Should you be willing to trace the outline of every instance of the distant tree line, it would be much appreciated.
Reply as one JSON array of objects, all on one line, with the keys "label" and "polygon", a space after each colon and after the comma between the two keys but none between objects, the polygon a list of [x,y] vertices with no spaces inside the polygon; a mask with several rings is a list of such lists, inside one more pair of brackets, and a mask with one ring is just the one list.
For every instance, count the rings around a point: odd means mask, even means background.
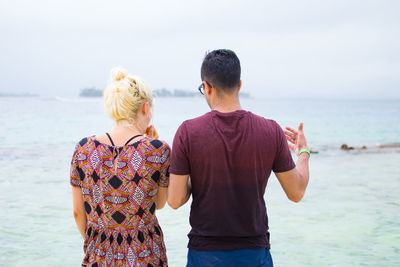
[{"label": "distant tree line", "polygon": [[84,88],[80,90],[80,92],[79,96],[84,97],[102,97],[103,95],[103,90],[95,88],[96,87],[91,87],[89,88]]},{"label": "distant tree line", "polygon": [[[152,90],[152,93],[154,97],[194,97],[199,95],[200,94],[197,90],[190,91],[179,89],[169,90],[165,88],[161,88],[163,89],[158,89]],[[103,90],[95,88],[96,87],[87,87],[89,88],[84,88],[80,90],[80,92],[79,96],[84,97],[102,97],[103,95]],[[248,97],[251,96],[247,93],[244,93],[240,92],[240,96],[244,97]]]},{"label": "distant tree line", "polygon": [[[154,97],[190,97],[199,96],[200,94],[197,90],[191,91],[183,90],[179,89],[175,89],[172,91],[171,91],[167,89],[164,88],[160,89],[156,89],[152,91]],[[240,96],[246,98],[250,97],[250,94],[245,92],[239,92]]]},{"label": "distant tree line", "polygon": [[36,97],[40,96],[38,94],[26,93],[0,93],[0,97]]},{"label": "distant tree line", "polygon": [[197,95],[197,92],[193,92],[184,90],[176,89],[172,91],[171,91],[167,89],[164,88],[160,89],[156,89],[152,91],[153,96],[156,97],[193,97]]}]

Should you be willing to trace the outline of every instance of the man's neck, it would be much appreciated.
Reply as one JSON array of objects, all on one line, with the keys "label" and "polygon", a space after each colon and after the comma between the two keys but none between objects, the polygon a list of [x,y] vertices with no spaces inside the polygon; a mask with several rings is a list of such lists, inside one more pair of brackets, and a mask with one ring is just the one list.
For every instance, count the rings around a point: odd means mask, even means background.
[{"label": "man's neck", "polygon": [[230,98],[226,98],[224,99],[220,99],[215,102],[212,106],[212,110],[215,110],[220,112],[225,113],[233,112],[238,110],[242,110],[242,108],[239,102],[238,98],[228,99]]}]

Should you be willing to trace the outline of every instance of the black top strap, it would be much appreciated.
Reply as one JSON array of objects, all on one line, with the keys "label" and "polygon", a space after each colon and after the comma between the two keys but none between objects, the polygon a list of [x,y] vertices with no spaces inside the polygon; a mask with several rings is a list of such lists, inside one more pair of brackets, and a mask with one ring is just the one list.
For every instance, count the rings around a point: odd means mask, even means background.
[{"label": "black top strap", "polygon": [[126,145],[132,140],[136,138],[136,137],[143,136],[140,134],[138,135],[136,135],[130,138],[125,144]]},{"label": "black top strap", "polygon": [[113,147],[114,145],[115,147],[115,145],[110,135],[108,134],[110,133],[106,133],[106,134],[110,141]]},{"label": "black top strap", "polygon": [[[142,136],[141,134],[140,134],[138,135],[136,135],[130,138],[125,144],[125,145],[130,144],[128,143],[137,137]],[[112,145],[112,146],[116,146],[115,145],[109,133],[106,133],[106,134],[110,141]]]}]

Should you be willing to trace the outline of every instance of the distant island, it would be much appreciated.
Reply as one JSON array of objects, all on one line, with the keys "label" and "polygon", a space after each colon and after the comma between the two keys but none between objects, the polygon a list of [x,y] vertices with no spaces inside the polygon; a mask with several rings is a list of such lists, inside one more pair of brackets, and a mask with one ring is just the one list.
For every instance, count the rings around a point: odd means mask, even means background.
[{"label": "distant island", "polygon": [[[175,89],[172,91],[165,88],[161,88],[163,89],[156,89],[152,90],[152,93],[155,98],[160,97],[160,98],[167,97],[180,97],[178,98],[187,97],[193,97],[200,96],[200,93],[197,91],[190,91],[179,89]],[[103,90],[98,89],[94,87],[90,87],[88,88],[84,88],[80,90],[80,92],[79,96],[82,97],[102,97],[103,95]],[[246,98],[250,97],[250,93],[246,93],[240,92],[240,96]]]},{"label": "distant island", "polygon": [[38,94],[26,93],[17,93],[19,94],[13,93],[0,93],[0,97],[36,97],[40,96]]},{"label": "distant island", "polygon": [[80,90],[80,92],[79,96],[82,97],[102,97],[103,95],[103,90],[98,89],[94,87],[89,87],[91,88],[84,88]]},{"label": "distant island", "polygon": [[239,91],[239,96],[243,98],[250,98],[251,96],[249,93],[245,92],[243,92]]},{"label": "distant island", "polygon": [[153,96],[156,97],[193,97],[197,95],[197,93],[195,92],[178,89],[174,89],[173,91],[168,90],[168,89],[163,88],[161,89],[156,89],[152,91]]},{"label": "distant island", "polygon": [[[152,91],[154,97],[193,97],[202,95],[197,91],[190,91],[178,89],[171,91],[167,89],[163,88],[164,89],[156,89]],[[249,98],[251,94],[243,92],[239,92],[240,97]]]}]

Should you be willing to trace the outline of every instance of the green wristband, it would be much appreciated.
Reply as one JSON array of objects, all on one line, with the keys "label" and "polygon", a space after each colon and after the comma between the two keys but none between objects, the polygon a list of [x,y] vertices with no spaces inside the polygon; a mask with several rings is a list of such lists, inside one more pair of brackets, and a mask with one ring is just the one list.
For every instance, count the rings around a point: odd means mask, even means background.
[{"label": "green wristband", "polygon": [[303,148],[305,149],[301,149],[298,155],[299,157],[302,153],[307,152],[309,155],[310,157],[311,151],[309,149]]}]

